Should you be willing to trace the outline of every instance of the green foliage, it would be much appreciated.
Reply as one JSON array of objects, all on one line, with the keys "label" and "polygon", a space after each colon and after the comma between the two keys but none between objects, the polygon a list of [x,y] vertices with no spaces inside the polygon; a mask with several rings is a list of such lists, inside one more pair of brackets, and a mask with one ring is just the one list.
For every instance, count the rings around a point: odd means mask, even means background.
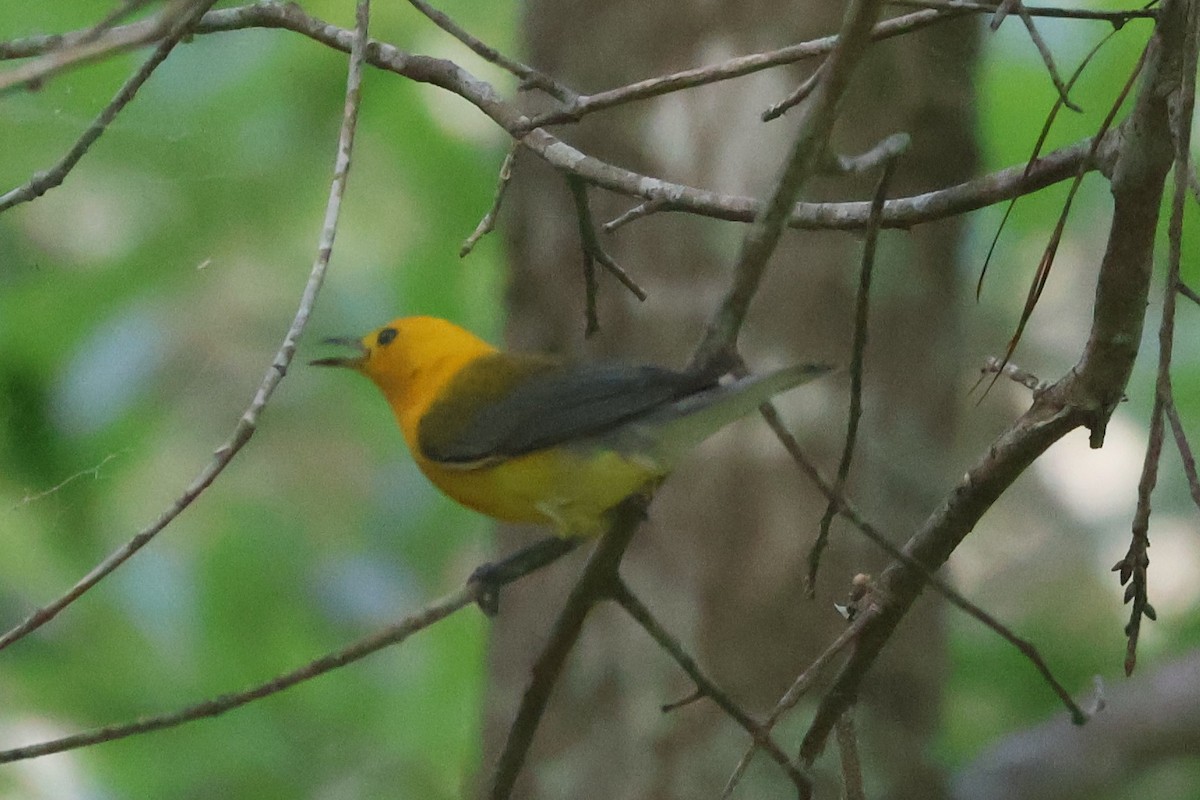
[{"label": "green foliage", "polygon": [[[327,196],[345,84],[345,57],[288,31],[245,31],[199,37],[181,46],[57,190],[0,216],[0,622],[5,627],[63,590],[171,504],[233,430],[285,333],[309,270]],[[366,74],[358,142],[330,273],[299,355],[246,449],[208,492],[157,540],[62,617],[0,655],[4,743],[24,743],[167,710],[268,679],[397,618],[459,582],[485,554],[483,521],[443,499],[416,473],[383,402],[354,375],[306,368],[325,336],[356,333],[402,313],[437,313],[494,338],[500,323],[501,243],[493,234],[462,262],[456,249],[488,207],[505,142],[461,100],[373,69]],[[461,797],[479,762],[484,623],[470,610],[393,649],[221,718],[0,771],[0,795],[18,797]],[[975,622],[955,622],[943,756],[960,764],[999,734],[1062,711],[1029,663]],[[146,54],[138,51],[75,70],[34,92],[0,97],[0,189],[7,190],[58,160]],[[985,42],[978,107],[986,170],[1024,162],[1056,97],[1041,61],[1015,17]],[[1075,206],[1049,288],[1018,354],[1037,353],[1029,367],[1047,378],[1067,368],[1075,350],[1048,321],[1087,313],[1110,202],[1102,180],[1089,177]],[[1122,610],[1110,591],[1077,583],[1070,607],[1049,596],[1012,624],[1037,644],[1069,689],[1120,668]],[[991,267],[980,312],[1012,326],[1066,190],[1061,185],[1018,202]],[[1072,94],[1087,113],[1061,112],[1046,150],[1094,134],[1136,59],[1150,25],[1134,21],[1099,54]],[[379,38],[418,52],[453,56],[506,90],[514,88],[402,3],[374,3],[372,29]],[[87,27],[98,12],[94,0],[0,3],[0,39]],[[512,51],[517,11],[512,5],[453,0],[440,7],[494,45]],[[1108,26],[1038,21],[1067,75]],[[1200,419],[1200,362],[1190,341],[1177,347],[1174,380],[1183,419]],[[1155,334],[1150,327],[1126,413],[1140,422],[1148,415]],[[1171,615],[1167,602],[1155,653],[1200,641],[1195,616]],[[963,268],[976,276],[1001,211],[975,214]],[[1166,510],[1182,514],[1189,499],[1171,454],[1160,491]],[[350,27],[352,2],[309,0],[306,11]],[[1185,259],[1185,279],[1200,286],[1195,258]],[[1184,307],[1180,325],[1194,325],[1196,308]]]},{"label": "green foliage", "polygon": [[[4,628],[64,589],[170,505],[234,428],[282,340],[309,272],[328,192],[345,87],[345,56],[287,31],[244,31],[196,38],[178,48],[59,188],[0,217],[0,610]],[[330,274],[296,361],[244,452],[194,507],[90,596],[0,658],[6,746],[165,711],[268,679],[406,614],[460,581],[487,550],[482,520],[440,498],[414,473],[388,411],[368,383],[351,374],[307,368],[323,337],[357,332],[403,313],[438,313],[494,337],[499,324],[500,243],[493,235],[461,262],[456,249],[489,206],[504,143],[496,131],[465,126],[436,92],[391,75],[368,71],[349,187]],[[36,762],[75,787],[70,796],[292,798],[306,796],[458,798],[477,768],[484,626],[471,609],[406,644],[223,718]],[[8,190],[58,159],[147,54],[143,50],[95,64],[0,100],[0,179]],[[88,0],[0,6],[0,39],[87,27],[102,6]],[[372,24],[376,35],[407,47],[465,53],[405,4],[376,3]],[[501,43],[512,40],[512,9],[461,4],[449,10],[465,25]],[[0,777],[4,796],[65,796],[33,765],[6,769]],[[353,3],[306,2],[308,12],[352,27]]]}]

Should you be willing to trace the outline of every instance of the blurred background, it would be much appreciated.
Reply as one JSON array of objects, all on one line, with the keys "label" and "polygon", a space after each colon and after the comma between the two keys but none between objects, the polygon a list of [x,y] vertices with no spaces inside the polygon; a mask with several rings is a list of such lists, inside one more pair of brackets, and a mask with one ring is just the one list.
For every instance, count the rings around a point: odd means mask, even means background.
[{"label": "blurred background", "polygon": [[[232,431],[283,338],[310,270],[327,195],[345,83],[345,57],[285,30],[202,35],[177,49],[58,190],[0,215],[0,628],[56,596],[170,505]],[[263,416],[254,439],[209,490],[150,546],[57,619],[0,655],[0,747],[10,747],[168,710],[267,679],[375,629],[455,587],[494,550],[487,522],[437,495],[413,467],[389,413],[366,380],[304,366],[326,336],[356,334],[402,313],[444,315],[498,342],[505,319],[506,239],[490,235],[463,261],[456,252],[491,202],[506,137],[464,100],[368,69],[354,161],[329,275],[296,361]],[[216,720],[0,768],[0,798],[236,797],[241,798],[460,797],[471,792],[481,768],[488,623],[470,609],[392,649]],[[1101,452],[1090,451],[1082,431],[1056,446],[1007,494],[950,561],[959,589],[1037,644],[1066,687],[1085,693],[1094,674],[1120,687],[1126,613],[1111,565],[1125,554],[1152,395],[1157,317],[1152,307],[1142,358]],[[969,291],[945,296],[960,307],[961,362],[943,365],[962,429],[943,459],[960,472],[1028,401],[1022,389],[1000,383],[980,404],[968,391],[985,356],[1002,353],[1067,188],[1060,186],[1019,202],[994,257],[979,304]],[[947,613],[949,653],[933,759],[949,773],[963,773],[1002,738],[1064,714],[1036,673],[1012,648],[968,618]],[[1151,595],[1159,621],[1144,628],[1137,681],[1200,647],[1200,534],[1177,452],[1167,444],[1152,518]],[[0,191],[15,187],[59,159],[145,55],[139,51],[73,71],[39,90],[0,97]],[[1014,360],[1047,381],[1072,366],[1087,334],[1095,265],[1103,251],[1110,202],[1103,179],[1085,180],[1048,288]],[[981,169],[1009,166],[1027,158],[1055,95],[1034,47],[1012,21],[983,41],[974,75]],[[1086,114],[1063,113],[1046,147],[1069,144],[1095,131],[1135,60],[1150,25],[1131,23],[1095,60],[1073,94]],[[453,58],[511,96],[515,82],[469,54],[405,4],[376,2],[370,32],[406,50]],[[98,18],[93,0],[0,5],[0,40],[86,28]],[[1109,797],[1195,796],[1200,760],[1146,758],[1108,783]],[[1193,441],[1200,440],[1200,309],[1181,301],[1173,377],[1179,409]],[[517,53],[521,7],[448,0],[438,6],[490,44]],[[969,215],[956,268],[972,288],[1003,209]],[[1106,30],[1045,22],[1044,31],[1067,73]],[[307,12],[352,28],[353,2],[305,0]],[[741,227],[707,220],[733,251]],[[1200,285],[1190,240],[1183,279]]]}]

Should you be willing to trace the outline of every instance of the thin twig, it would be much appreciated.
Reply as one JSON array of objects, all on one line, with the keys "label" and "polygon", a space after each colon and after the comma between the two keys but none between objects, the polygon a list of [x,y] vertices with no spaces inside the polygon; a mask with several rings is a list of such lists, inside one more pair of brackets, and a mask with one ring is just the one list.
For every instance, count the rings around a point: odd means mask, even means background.
[{"label": "thin twig", "polygon": [[1154,403],[1150,421],[1146,451],[1138,487],[1137,503],[1131,529],[1131,540],[1127,554],[1113,569],[1119,572],[1122,585],[1126,585],[1125,602],[1131,602],[1130,618],[1125,628],[1127,646],[1124,666],[1127,676],[1135,669],[1141,621],[1144,617],[1154,621],[1156,614],[1148,600],[1149,526],[1152,493],[1156,485],[1162,450],[1166,409],[1174,404],[1170,372],[1173,356],[1174,330],[1181,265],[1184,217],[1191,167],[1190,144],[1194,108],[1195,74],[1200,46],[1196,29],[1198,12],[1194,3],[1187,3],[1182,49],[1181,82],[1178,92],[1172,95],[1171,119],[1174,150],[1174,187],[1168,231],[1168,272],[1158,335],[1159,347]]},{"label": "thin twig", "polygon": [[1164,411],[1170,424],[1175,442],[1180,454],[1191,496],[1198,510],[1200,510],[1200,477],[1197,473],[1196,461],[1173,398],[1170,398],[1164,407]]},{"label": "thin twig", "polygon": [[[737,78],[775,67],[829,54],[837,47],[838,36],[832,35],[778,49],[734,58],[720,63],[650,78],[582,97],[566,108],[538,115],[529,122],[532,127],[574,122],[591,113],[627,103],[649,99],[673,92]],[[879,22],[868,32],[872,41],[879,41],[915,31],[933,24],[949,20],[970,12],[966,10],[924,10]]]},{"label": "thin twig", "polygon": [[[858,632],[874,612],[869,609],[857,617],[793,682],[785,694],[780,698],[763,727],[769,733],[786,712],[792,709],[820,676],[835,656],[852,643]],[[729,800],[748,768],[758,750],[757,744],[751,744],[740,759],[724,788],[720,800]]]},{"label": "thin twig", "polygon": [[632,593],[623,581],[618,580],[612,587],[612,597],[654,640],[660,647],[670,655],[696,685],[698,692],[710,699],[750,735],[756,747],[763,749],[784,771],[792,781],[801,797],[808,797],[811,793],[811,782],[792,762],[786,753],[771,738],[769,730],[755,720],[725,692],[706,676],[678,640],[667,631],[638,597]]},{"label": "thin twig", "polygon": [[1191,288],[1181,280],[1178,284],[1177,291],[1185,297],[1200,306],[1200,294]]},{"label": "thin twig", "polygon": [[[887,164],[905,153],[911,145],[911,136],[903,131],[887,136],[865,152],[852,156],[839,155],[834,158],[832,166],[837,174],[846,175],[858,175],[871,172]],[[876,202],[872,201],[867,223],[867,229],[881,225],[884,205],[880,206],[878,213],[873,210]]]},{"label": "thin twig", "polygon": [[768,122],[783,116],[789,110],[798,105],[811,94],[820,81],[825,62],[822,62],[800,84],[789,96],[764,110],[761,115],[761,121]]},{"label": "thin twig", "polygon": [[121,22],[124,19],[158,0],[122,0],[120,5],[95,24],[89,32],[87,40],[92,40]]},{"label": "thin twig", "polygon": [[285,374],[294,356],[298,339],[303,332],[323,281],[332,251],[340,207],[348,175],[360,97],[360,89],[365,52],[368,0],[359,0],[355,44],[351,54],[344,111],[330,193],[315,259],[295,316],[251,403],[238,421],[230,438],[215,451],[213,458],[176,501],[153,522],[102,561],[63,595],[35,611],[19,624],[0,636],[0,650],[8,646],[45,624],[135,554],[187,508],[219,475],[254,434],[261,413]]},{"label": "thin twig", "polygon": [[736,347],[738,335],[767,266],[785,227],[793,205],[802,187],[812,174],[826,150],[841,98],[858,63],[870,43],[873,27],[882,7],[882,0],[851,0],[847,6],[836,45],[824,63],[821,80],[803,111],[797,135],[769,198],[745,235],[734,268],[734,280],[717,310],[708,323],[704,336],[692,360],[693,366],[704,366]]},{"label": "thin twig", "polygon": [[[1036,17],[1097,20],[1108,22],[1119,28],[1132,19],[1156,19],[1158,15],[1156,9],[1146,6],[1137,9],[1117,10],[1104,10],[1080,8],[1025,6],[1028,13]],[[974,2],[967,0],[888,0],[890,5],[949,11],[968,11],[986,13],[997,12],[1000,3]]]},{"label": "thin twig", "polygon": [[422,0],[409,0],[410,4],[436,24],[440,28],[458,40],[483,59],[504,69],[520,79],[523,88],[538,88],[561,102],[570,104],[578,98],[578,94],[551,77],[531,67],[510,58],[466,31],[443,12],[434,8]]},{"label": "thin twig", "polygon": [[429,604],[420,610],[335,652],[326,654],[296,669],[239,692],[222,695],[167,714],[143,718],[130,723],[109,726],[49,741],[0,752],[0,763],[32,758],[182,725],[197,720],[216,716],[287,689],[359,660],[385,647],[401,643],[412,635],[440,621],[473,602],[486,609],[489,594],[495,596],[500,588],[544,567],[571,550],[578,541],[558,539],[558,546],[540,542],[493,564],[486,565],[475,571],[461,589]]},{"label": "thin twig", "polygon": [[146,23],[111,28],[107,34],[97,37],[94,26],[73,37],[43,37],[43,40],[54,44],[46,53],[31,61],[0,74],[0,96],[19,87],[32,88],[69,69],[138,47],[159,39],[177,41],[217,0],[175,0]]},{"label": "thin twig", "polygon": [[595,257],[588,245],[588,236],[594,236],[588,201],[586,183],[573,177],[568,177],[567,182],[572,194],[576,210],[578,227],[580,234],[583,273],[585,292],[585,338],[589,338],[600,330],[598,310],[598,285],[595,269]]},{"label": "thin twig", "polygon": [[[847,426],[843,449],[832,491],[834,497],[842,497],[849,473],[854,452],[862,409],[862,389],[865,352],[868,337],[869,301],[871,283],[879,232],[879,220],[898,156],[887,160],[876,187],[872,204],[871,219],[863,249],[860,279],[856,299],[850,370],[850,390]],[[809,597],[815,597],[816,579],[822,553],[828,541],[832,522],[837,510],[836,502],[830,497],[819,525],[818,534],[809,550],[806,586]]]},{"label": "thin twig", "polygon": [[648,498],[635,495],[622,502],[612,513],[610,527],[591,555],[582,573],[569,594],[555,622],[548,639],[532,668],[531,677],[509,731],[493,774],[489,796],[493,800],[505,800],[510,797],[527,755],[537,728],[548,704],[550,695],[562,671],[566,658],[580,635],[585,618],[594,605],[611,594],[611,587],[618,578],[618,569],[623,555],[644,516]]},{"label": "thin twig", "polygon": [[460,258],[467,257],[481,238],[491,232],[494,228],[503,199],[511,179],[517,153],[520,149],[520,144],[514,141],[510,146],[500,168],[495,192],[492,204],[489,210],[480,221],[474,230],[463,243],[459,251]]},{"label": "thin twig", "polygon": [[836,738],[839,748],[843,792],[842,793],[843,800],[866,800],[866,794],[863,782],[862,767],[858,751],[858,744],[854,721],[854,705],[843,713],[836,726]]},{"label": "thin twig", "polygon": [[1082,113],[1082,109],[1069,99],[1069,90],[1061,78],[1050,49],[1038,30],[1030,13],[1021,0],[1005,0],[1001,5],[991,26],[992,31],[997,29],[1003,16],[1000,12],[1002,9],[1009,8],[1016,10],[1022,21],[1043,62],[1058,93],[1059,99],[1064,106],[1075,112]]},{"label": "thin twig", "polygon": [[62,184],[66,177],[116,117],[134,97],[142,86],[171,53],[174,48],[203,14],[217,0],[211,0],[198,6],[159,43],[151,55],[125,83],[65,155],[49,169],[35,174],[27,183],[0,196],[0,212],[40,197],[48,191]]},{"label": "thin twig", "polygon": [[671,203],[664,197],[659,197],[644,202],[632,208],[610,221],[603,224],[602,229],[608,234],[629,223],[669,209]]},{"label": "thin twig", "polygon": [[1152,620],[1157,616],[1148,600],[1148,581],[1147,577],[1149,540],[1148,531],[1152,492],[1156,485],[1163,440],[1163,418],[1162,397],[1157,397],[1152,411],[1145,455],[1137,493],[1137,502],[1131,528],[1131,540],[1126,555],[1112,569],[1119,574],[1120,584],[1126,587],[1124,601],[1131,604],[1130,617],[1124,629],[1127,640],[1126,655],[1124,665],[1126,676],[1131,675],[1135,668],[1141,623],[1144,616]]},{"label": "thin twig", "polygon": [[598,240],[588,198],[586,183],[577,177],[568,175],[567,180],[574,201],[580,235],[586,291],[586,323],[585,336],[589,336],[600,330],[596,306],[597,284],[595,274],[595,264],[599,262],[642,302],[647,298],[647,294],[603,248]]},{"label": "thin twig", "polygon": [[108,726],[44,742],[0,751],[0,763],[29,759],[179,726],[196,720],[218,716],[252,702],[278,693],[336,669],[355,662],[381,649],[400,642],[476,601],[478,586],[468,585],[385,628],[361,639],[336,652],[327,654],[300,667],[242,691],[221,695],[170,713],[143,718],[129,723]]},{"label": "thin twig", "polygon": [[[501,101],[492,87],[448,61],[407,54],[388,44],[372,41],[366,58],[373,66],[451,91],[476,106],[483,113],[519,140],[526,148],[564,174],[573,174],[596,186],[647,201],[665,200],[668,210],[736,222],[751,222],[760,213],[761,203],[753,197],[723,195],[629,171],[587,155],[540,128],[529,130],[531,121],[511,105]],[[1029,171],[1024,163],[952,187],[889,201],[884,207],[882,226],[902,229],[955,216],[1046,187],[1073,177],[1080,170],[1110,169],[1120,138],[1112,132],[1098,141],[1090,138],[1047,154]],[[265,0],[257,4],[208,12],[194,31],[203,34],[255,28],[287,29],[342,52],[349,52],[354,33],[305,14],[298,5]],[[787,221],[789,227],[808,230],[862,230],[869,215],[869,202],[796,203]],[[904,21],[904,25],[889,26],[883,33],[894,36],[930,22],[927,18],[909,19],[908,15],[878,25],[873,31],[878,37],[886,24]],[[817,52],[824,53],[836,42],[836,37],[826,37]],[[27,46],[28,40],[8,44]],[[917,12],[937,17],[939,12]]]},{"label": "thin twig", "polygon": [[[1002,218],[993,236],[983,263],[976,285],[976,301],[980,299],[984,280],[993,256],[996,251],[1000,237],[1021,195],[1017,195],[1009,201]],[[1060,110],[1063,106],[1063,96],[1058,94],[1044,122],[1026,166],[1025,174],[1028,175],[1036,163]],[[1068,93],[1081,76],[1086,67],[1105,45],[1116,35],[1118,29],[1114,28],[1094,45],[1079,63],[1066,84]]]},{"label": "thin twig", "polygon": [[1019,636],[989,613],[963,596],[942,580],[904,549],[897,547],[877,528],[863,517],[844,496],[835,493],[832,486],[804,454],[795,438],[787,428],[773,403],[769,402],[760,407],[760,412],[795,463],[814,485],[832,502],[837,504],[837,513],[884,551],[923,585],[927,584],[954,605],[992,630],[1019,650],[1037,670],[1071,715],[1075,724],[1083,724],[1088,717],[1053,674],[1037,649],[1032,643]]},{"label": "thin twig", "polygon": [[[1075,196],[1083,181],[1085,171],[1081,168],[1074,177],[1065,199],[1054,229],[1036,269],[1016,328],[1007,346],[1001,362],[1006,364],[1011,358],[1023,336],[1024,331],[1047,283]],[[1112,104],[1093,141],[1093,147],[1097,147],[1099,143],[1108,133],[1120,108],[1131,91],[1147,60],[1150,49],[1148,44],[1142,51],[1138,61]],[[999,372],[987,389],[990,389],[999,378]]]},{"label": "thin twig", "polygon": [[999,359],[993,356],[985,358],[985,365],[980,369],[981,377],[972,388],[973,392],[986,375],[1002,374],[1017,383],[1032,391],[1038,391],[1047,386],[1037,376],[1013,363],[1004,363]]}]

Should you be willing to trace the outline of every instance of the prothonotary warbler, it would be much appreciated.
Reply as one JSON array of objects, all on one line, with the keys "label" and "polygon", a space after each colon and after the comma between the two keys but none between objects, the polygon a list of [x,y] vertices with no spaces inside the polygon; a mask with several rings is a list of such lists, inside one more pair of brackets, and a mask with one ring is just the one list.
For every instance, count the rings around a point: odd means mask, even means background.
[{"label": "prothonotary warbler", "polygon": [[397,319],[361,337],[332,339],[327,342],[354,348],[352,355],[314,360],[315,365],[348,367],[372,379],[393,410],[417,466],[438,487],[457,502],[502,521],[553,523],[561,536],[595,536],[606,529],[606,513],[631,493],[654,488],[688,450],[726,424],[752,411],[771,396],[825,373],[828,366],[804,364],[721,384],[715,375],[628,364],[570,364],[550,356],[502,352],[466,330],[439,318],[420,316]]}]

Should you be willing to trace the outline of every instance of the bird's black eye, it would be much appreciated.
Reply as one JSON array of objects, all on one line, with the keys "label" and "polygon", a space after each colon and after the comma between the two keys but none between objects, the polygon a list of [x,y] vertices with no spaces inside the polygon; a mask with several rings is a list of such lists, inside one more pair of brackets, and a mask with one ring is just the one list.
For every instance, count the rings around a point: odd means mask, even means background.
[{"label": "bird's black eye", "polygon": [[385,346],[391,343],[397,336],[397,329],[389,327],[381,330],[377,337],[377,343],[381,346]]}]

